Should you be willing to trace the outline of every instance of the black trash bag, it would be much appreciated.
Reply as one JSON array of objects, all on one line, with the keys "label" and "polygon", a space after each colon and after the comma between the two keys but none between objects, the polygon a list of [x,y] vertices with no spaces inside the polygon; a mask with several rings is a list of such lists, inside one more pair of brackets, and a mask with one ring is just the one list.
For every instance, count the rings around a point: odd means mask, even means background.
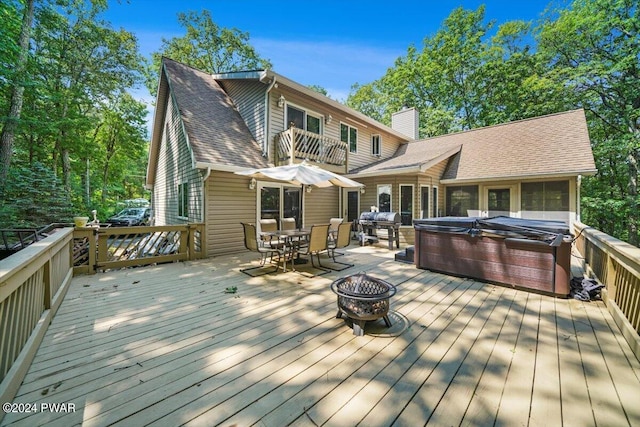
[{"label": "black trash bag", "polygon": [[601,291],[604,286],[593,279],[577,277],[572,277],[570,284],[571,289],[569,294],[572,298],[584,301],[599,300],[601,299]]}]

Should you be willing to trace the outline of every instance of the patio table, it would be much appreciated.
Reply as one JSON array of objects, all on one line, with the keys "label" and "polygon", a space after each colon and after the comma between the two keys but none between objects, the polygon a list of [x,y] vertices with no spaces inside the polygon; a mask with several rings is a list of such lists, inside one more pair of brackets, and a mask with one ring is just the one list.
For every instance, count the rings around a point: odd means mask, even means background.
[{"label": "patio table", "polygon": [[300,228],[302,229],[284,230],[278,230],[266,232],[261,232],[259,235],[274,238],[278,238],[284,242],[285,250],[285,255],[283,259],[283,272],[286,272],[287,258],[287,251],[292,263],[291,268],[293,272],[295,269],[294,264],[299,263],[304,263],[303,259],[300,258],[298,250],[301,240],[309,237],[311,230],[308,228]]}]

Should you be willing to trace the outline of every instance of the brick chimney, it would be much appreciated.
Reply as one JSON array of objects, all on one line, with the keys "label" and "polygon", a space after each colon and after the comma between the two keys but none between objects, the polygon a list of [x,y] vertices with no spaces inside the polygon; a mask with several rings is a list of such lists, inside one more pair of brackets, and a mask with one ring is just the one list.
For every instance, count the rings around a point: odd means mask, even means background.
[{"label": "brick chimney", "polygon": [[392,114],[392,122],[391,127],[396,131],[414,140],[418,139],[419,135],[419,115],[417,109],[413,108],[409,108],[405,106],[401,111]]}]

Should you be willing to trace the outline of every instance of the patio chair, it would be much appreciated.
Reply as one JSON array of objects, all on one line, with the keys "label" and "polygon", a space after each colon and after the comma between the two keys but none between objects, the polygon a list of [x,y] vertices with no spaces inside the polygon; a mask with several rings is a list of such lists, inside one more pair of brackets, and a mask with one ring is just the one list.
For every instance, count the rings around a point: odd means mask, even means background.
[{"label": "patio chair", "polygon": [[332,270],[341,271],[347,268],[355,266],[353,264],[345,263],[336,261],[335,257],[336,253],[336,249],[340,248],[344,248],[350,245],[351,240],[350,236],[351,228],[351,223],[341,223],[338,228],[338,232],[334,241],[328,241],[328,254],[333,258],[333,263],[345,266],[341,268],[332,267],[328,267],[332,269]]},{"label": "patio chair", "polygon": [[343,218],[330,218],[330,226],[329,230],[332,232],[337,232],[339,225],[343,223]]},{"label": "patio chair", "polygon": [[296,219],[292,217],[288,217],[286,218],[282,218],[281,221],[281,230],[295,230],[296,228]]},{"label": "patio chair", "polygon": [[[322,275],[331,272],[331,270],[321,265],[320,258],[320,253],[328,250],[328,240],[329,224],[324,224],[320,225],[312,225],[308,241],[301,245],[298,251],[300,254],[307,255],[311,258],[311,263],[314,268],[323,271],[313,276]],[[318,266],[315,265],[313,255],[315,254],[318,261]]]},{"label": "patio chair", "polygon": [[[275,273],[279,267],[281,255],[283,255],[282,249],[265,245],[263,241],[258,239],[255,225],[252,224],[242,223],[244,232],[244,247],[250,251],[259,253],[261,255],[260,266],[241,269],[240,271],[250,276],[255,277],[270,273]],[[278,258],[275,266],[275,270],[271,271],[267,271],[260,274],[254,275],[248,272],[265,267],[267,256],[273,257],[276,253]]]},{"label": "patio chair", "polygon": [[[278,227],[276,219],[259,219],[260,227],[260,232],[273,232],[278,231]],[[276,248],[280,249],[284,246],[284,242],[278,238],[275,238],[271,236],[261,236],[261,238],[266,245]]]}]

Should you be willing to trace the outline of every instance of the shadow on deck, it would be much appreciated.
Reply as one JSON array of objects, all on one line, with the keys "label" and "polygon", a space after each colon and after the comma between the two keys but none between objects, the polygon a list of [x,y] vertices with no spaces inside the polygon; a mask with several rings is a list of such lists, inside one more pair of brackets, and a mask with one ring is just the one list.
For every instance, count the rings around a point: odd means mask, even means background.
[{"label": "shadow on deck", "polygon": [[[640,385],[640,366],[603,303],[560,299],[419,269],[393,260],[394,253],[380,247],[347,247],[346,258],[357,266],[313,279],[294,272],[251,278],[238,271],[255,259],[247,254],[121,270],[74,278],[16,396],[15,403],[66,403],[73,411],[42,411],[30,414],[7,413],[1,425],[183,425],[413,425],[640,425],[640,407],[637,402]],[[382,324],[368,323],[363,337],[356,337],[345,320],[336,318],[336,297],[328,287],[334,279],[362,271],[396,285],[399,291],[391,301],[391,317],[396,327],[385,332]]]}]

